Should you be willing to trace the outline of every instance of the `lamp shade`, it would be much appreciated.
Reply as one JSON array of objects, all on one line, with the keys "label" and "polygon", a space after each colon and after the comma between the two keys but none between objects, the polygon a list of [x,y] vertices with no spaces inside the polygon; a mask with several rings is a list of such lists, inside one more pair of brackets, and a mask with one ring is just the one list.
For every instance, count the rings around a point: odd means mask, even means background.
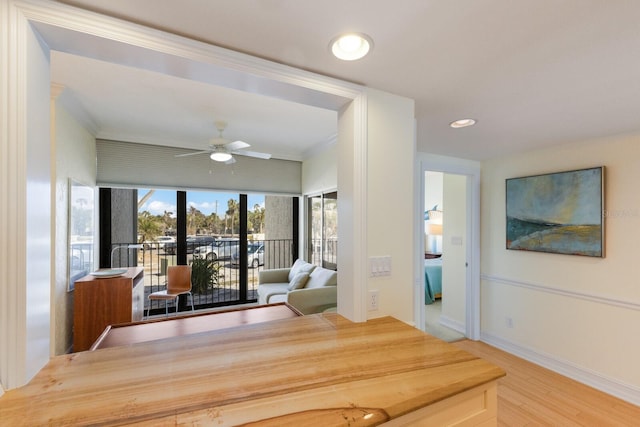
[{"label": "lamp shade", "polygon": [[427,223],[425,227],[425,233],[428,235],[442,235],[443,227],[442,229],[442,224],[434,223]]}]

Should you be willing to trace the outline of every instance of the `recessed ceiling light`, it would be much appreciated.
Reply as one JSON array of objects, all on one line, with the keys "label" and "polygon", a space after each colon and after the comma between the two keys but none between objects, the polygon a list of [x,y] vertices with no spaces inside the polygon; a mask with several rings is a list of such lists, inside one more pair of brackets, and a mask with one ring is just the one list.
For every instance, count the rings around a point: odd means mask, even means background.
[{"label": "recessed ceiling light", "polygon": [[462,128],[474,125],[476,124],[476,119],[467,118],[465,119],[461,119],[454,121],[450,123],[450,127],[455,128]]},{"label": "recessed ceiling light", "polygon": [[371,38],[365,34],[357,33],[348,33],[335,37],[330,43],[329,47],[334,56],[340,59],[348,61],[360,59],[361,58],[368,54],[373,47],[373,42]]}]

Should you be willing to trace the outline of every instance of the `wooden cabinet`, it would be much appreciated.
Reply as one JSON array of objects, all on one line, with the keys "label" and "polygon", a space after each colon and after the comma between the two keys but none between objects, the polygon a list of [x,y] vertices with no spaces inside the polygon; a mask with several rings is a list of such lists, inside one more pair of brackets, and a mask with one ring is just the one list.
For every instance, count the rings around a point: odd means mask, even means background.
[{"label": "wooden cabinet", "polygon": [[101,278],[90,275],[83,277],[75,282],[74,300],[74,341],[73,352],[88,350],[108,325],[142,320],[144,313],[144,271],[142,267],[130,267],[124,275],[108,278]]}]

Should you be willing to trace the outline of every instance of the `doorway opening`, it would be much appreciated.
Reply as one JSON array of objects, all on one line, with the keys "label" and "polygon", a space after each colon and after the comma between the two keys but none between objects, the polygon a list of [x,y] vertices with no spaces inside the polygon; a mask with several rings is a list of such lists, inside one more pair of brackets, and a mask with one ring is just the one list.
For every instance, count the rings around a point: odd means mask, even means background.
[{"label": "doorway opening", "polygon": [[463,175],[431,171],[424,171],[424,291],[425,331],[442,339],[448,341],[464,338],[466,329],[467,241],[467,177]]}]

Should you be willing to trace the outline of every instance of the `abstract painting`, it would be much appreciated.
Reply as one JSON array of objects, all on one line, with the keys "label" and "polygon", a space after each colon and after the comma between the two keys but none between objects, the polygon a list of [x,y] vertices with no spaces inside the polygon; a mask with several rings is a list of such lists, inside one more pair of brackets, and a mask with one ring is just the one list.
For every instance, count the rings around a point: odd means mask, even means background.
[{"label": "abstract painting", "polygon": [[604,257],[604,166],[586,169],[507,179],[506,184],[506,249],[601,257]]}]

